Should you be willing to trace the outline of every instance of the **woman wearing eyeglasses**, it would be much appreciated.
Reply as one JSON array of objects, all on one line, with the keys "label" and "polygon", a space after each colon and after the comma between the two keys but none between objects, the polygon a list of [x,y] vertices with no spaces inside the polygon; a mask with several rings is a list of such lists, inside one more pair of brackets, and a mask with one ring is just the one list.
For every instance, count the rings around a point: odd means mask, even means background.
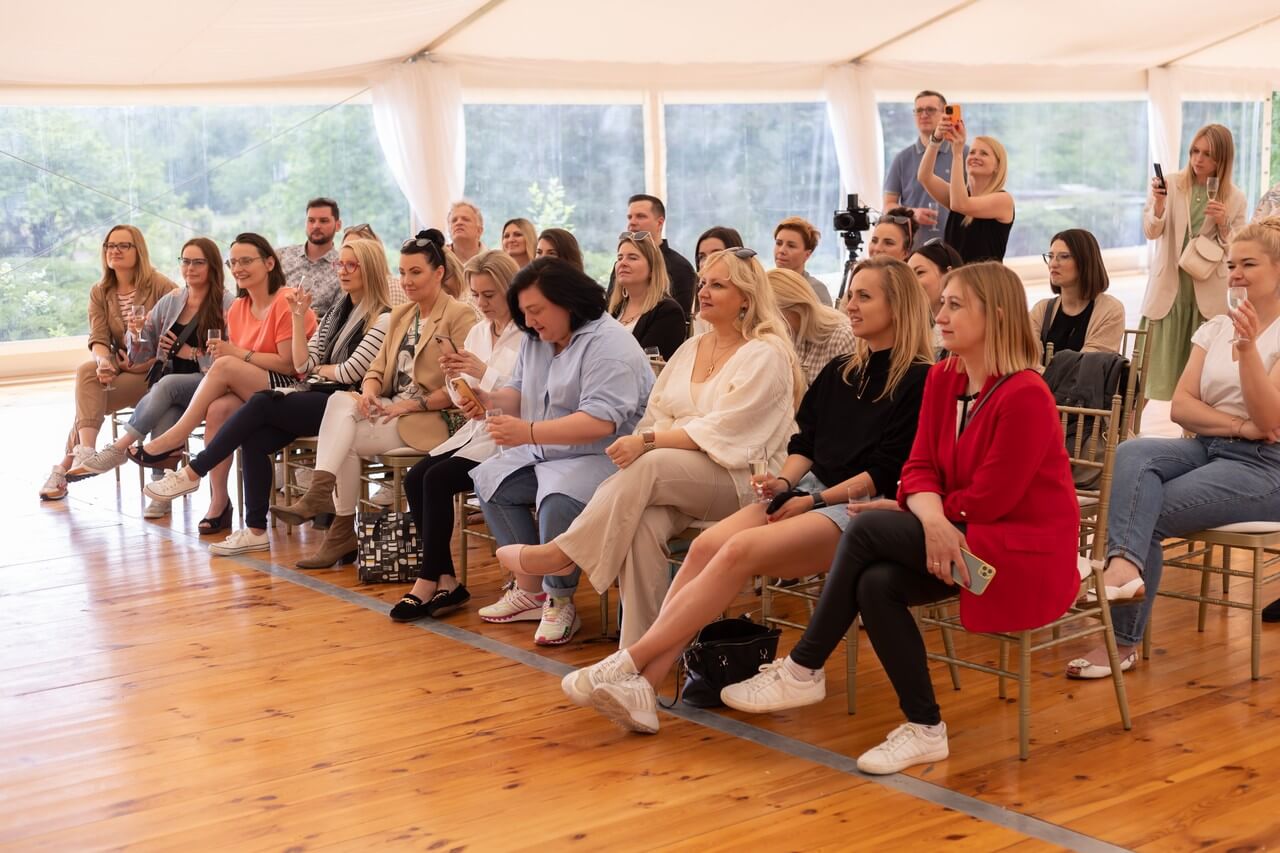
[{"label": "woman wearing eyeglasses", "polygon": [[377,354],[389,326],[388,283],[389,275],[381,242],[347,238],[335,264],[342,295],[327,312],[308,342],[307,317],[312,296],[307,290],[284,295],[292,315],[291,356],[295,370],[325,383],[322,389],[283,394],[266,391],[254,394],[235,412],[186,468],[174,471],[144,489],[154,500],[167,502],[197,489],[201,480],[238,449],[242,450],[246,526],[210,547],[211,553],[225,556],[270,549],[265,525],[273,485],[272,459],[275,453],[299,437],[318,434],[329,394],[336,389],[356,387]]},{"label": "woman wearing eyeglasses", "polygon": [[404,447],[428,452],[449,437],[448,423],[441,411],[453,407],[441,363],[443,354],[464,349],[466,336],[479,319],[473,307],[458,301],[443,288],[447,258],[444,237],[438,229],[428,229],[402,244],[399,273],[408,302],[391,311],[388,333],[361,382],[360,393],[342,392],[329,396],[319,431],[314,475],[307,492],[291,504],[271,507],[271,512],[291,525],[299,525],[324,512],[335,516],[320,549],[297,563],[298,568],[315,569],[353,560],[356,552],[355,517],[359,488],[360,459]]},{"label": "woman wearing eyeglasses", "polygon": [[[237,285],[237,295],[227,314],[227,334],[230,339],[209,340],[204,345],[206,353],[214,359],[182,416],[171,428],[140,447],[129,448],[129,457],[148,467],[171,467],[180,456],[187,437],[204,421],[206,441],[211,441],[228,418],[252,395],[261,390],[291,386],[298,377],[291,358],[292,318],[287,298],[295,291],[287,287],[279,258],[270,243],[258,234],[247,232],[238,235],[230,246],[227,264]],[[197,527],[202,536],[229,529],[233,510],[226,485],[230,466],[229,458],[212,470],[210,510]],[[304,325],[308,335],[315,331],[315,314],[307,308]]]},{"label": "woman wearing eyeglasses", "polygon": [[615,285],[609,297],[608,312],[636,337],[642,349],[657,348],[663,360],[668,360],[685,340],[687,328],[683,310],[669,294],[670,284],[664,259],[648,232],[625,232],[620,233],[615,266]]},{"label": "woman wearing eyeglasses", "polygon": [[1008,171],[1007,154],[1003,145],[992,136],[977,136],[968,151],[964,169],[952,169],[949,182],[934,174],[934,167],[941,144],[948,140],[953,151],[965,149],[967,135],[964,120],[953,121],[945,115],[930,138],[917,173],[918,180],[939,204],[949,209],[944,235],[945,241],[958,252],[966,264],[986,260],[1003,261],[1015,214],[1014,199],[1004,188]]},{"label": "woman wearing eyeglasses", "polygon": [[910,257],[911,249],[917,230],[914,211],[905,207],[895,207],[883,212],[873,229],[868,245],[867,256],[871,258],[882,256],[905,262]]},{"label": "woman wearing eyeglasses", "polygon": [[135,304],[150,310],[159,298],[176,289],[176,284],[152,267],[143,234],[133,225],[116,225],[109,231],[101,250],[102,278],[90,289],[88,310],[89,328],[88,343],[92,358],[77,369],[75,387],[75,420],[66,441],[64,458],[54,466],[39,492],[41,500],[59,500],[67,495],[66,472],[94,454],[98,433],[107,414],[134,405],[146,392],[149,363],[131,364],[125,354],[126,317]]},{"label": "woman wearing eyeglasses", "polygon": [[1105,293],[1110,282],[1097,241],[1091,233],[1082,229],[1070,229],[1053,235],[1049,252],[1042,255],[1049,268],[1051,289],[1057,296],[1039,301],[1031,309],[1029,314],[1033,332],[1040,341],[1042,352],[1052,343],[1055,352],[1066,350],[1082,352],[1119,352],[1123,340],[1126,310],[1120,300]]}]

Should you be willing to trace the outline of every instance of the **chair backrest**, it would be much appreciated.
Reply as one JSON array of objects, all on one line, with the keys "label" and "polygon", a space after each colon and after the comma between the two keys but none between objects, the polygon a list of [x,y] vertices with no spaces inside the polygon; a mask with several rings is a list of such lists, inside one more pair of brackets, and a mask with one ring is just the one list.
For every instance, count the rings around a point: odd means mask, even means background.
[{"label": "chair backrest", "polygon": [[1115,394],[1110,409],[1096,409],[1061,405],[1057,407],[1064,434],[1071,432],[1068,427],[1074,427],[1074,435],[1066,447],[1073,471],[1092,470],[1098,474],[1090,488],[1076,488],[1083,516],[1088,512],[1091,537],[1089,556],[1094,559],[1102,559],[1105,546],[1107,513],[1110,499],[1116,447],[1119,442],[1119,431],[1122,409],[1122,396]]},{"label": "chair backrest", "polygon": [[1130,368],[1124,396],[1120,440],[1136,435],[1140,429],[1141,413],[1144,402],[1145,381],[1150,361],[1149,334],[1148,321],[1144,316],[1137,329],[1125,329],[1121,351],[1129,358]]}]

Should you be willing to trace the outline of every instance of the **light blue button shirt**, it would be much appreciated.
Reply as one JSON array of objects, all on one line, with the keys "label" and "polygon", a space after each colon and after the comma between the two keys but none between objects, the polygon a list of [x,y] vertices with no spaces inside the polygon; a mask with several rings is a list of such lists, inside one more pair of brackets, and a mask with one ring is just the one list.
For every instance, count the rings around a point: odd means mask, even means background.
[{"label": "light blue button shirt", "polygon": [[534,464],[538,481],[537,504],[550,494],[563,494],[585,504],[604,480],[619,470],[603,452],[618,436],[631,435],[642,416],[655,380],[650,362],[631,332],[607,314],[575,331],[568,346],[556,355],[553,345],[531,336],[522,341],[512,380],[506,385],[521,391],[521,419],[532,422],[552,420],[580,412],[615,423],[615,432],[597,441],[580,445],[520,445],[486,460],[470,472],[477,495],[487,502],[506,478],[517,471]]},{"label": "light blue button shirt", "polygon": [[[932,198],[917,178],[918,170],[925,152],[925,145],[917,138],[914,144],[902,149],[895,157],[885,177],[884,192],[899,195],[899,206],[916,208],[928,206]],[[949,210],[939,204],[937,225],[932,228],[926,226],[919,229],[913,242],[914,249],[931,239],[944,236]],[[945,141],[940,147],[935,161],[934,174],[946,181],[950,181],[953,159],[951,143]],[[967,157],[968,149],[967,145],[962,155],[962,161]]]}]

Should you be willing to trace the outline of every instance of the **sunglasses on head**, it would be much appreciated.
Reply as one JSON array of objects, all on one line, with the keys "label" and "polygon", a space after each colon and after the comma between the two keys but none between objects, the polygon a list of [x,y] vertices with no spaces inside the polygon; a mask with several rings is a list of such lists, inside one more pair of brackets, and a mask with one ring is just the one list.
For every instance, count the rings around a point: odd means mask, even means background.
[{"label": "sunglasses on head", "polygon": [[651,238],[651,232],[647,231],[622,231],[619,236],[619,242],[628,241],[640,242]]},{"label": "sunglasses on head", "polygon": [[885,214],[880,216],[878,222],[888,222],[894,224],[910,227],[913,221],[908,217]]},{"label": "sunglasses on head", "polygon": [[427,238],[416,237],[408,239],[402,244],[401,251],[402,253],[414,247],[421,248],[430,248],[435,260],[436,264],[440,265],[444,263],[443,251],[439,245],[433,241]]}]

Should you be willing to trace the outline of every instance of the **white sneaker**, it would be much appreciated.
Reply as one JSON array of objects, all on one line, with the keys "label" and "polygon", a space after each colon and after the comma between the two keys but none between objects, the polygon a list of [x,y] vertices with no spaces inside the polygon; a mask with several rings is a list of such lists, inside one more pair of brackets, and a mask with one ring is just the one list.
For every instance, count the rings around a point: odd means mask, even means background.
[{"label": "white sneaker", "polygon": [[543,646],[566,644],[581,627],[581,622],[576,613],[576,608],[571,597],[558,597],[547,595],[542,610],[540,623],[535,633],[535,644]]},{"label": "white sneaker", "polygon": [[825,674],[820,672],[818,677],[811,681],[798,679],[789,672],[785,665],[787,657],[759,667],[758,674],[747,680],[724,687],[720,694],[721,701],[726,705],[737,710],[753,713],[768,713],[815,704],[825,700]]},{"label": "white sneaker", "polygon": [[147,519],[155,519],[164,517],[170,514],[172,510],[171,502],[166,501],[150,500],[143,512],[143,517]]},{"label": "white sneaker", "polygon": [[646,679],[637,674],[630,674],[614,682],[603,684],[595,689],[591,695],[592,706],[600,713],[625,730],[654,735],[659,729],[656,698],[653,688]]},{"label": "white sneaker", "polygon": [[386,507],[390,507],[394,502],[393,489],[388,485],[381,485],[378,489],[370,498],[370,502],[379,506]]},{"label": "white sneaker", "polygon": [[930,734],[925,727],[909,722],[894,729],[882,744],[862,754],[857,761],[857,768],[865,773],[878,775],[896,773],[914,765],[930,763],[946,759],[949,753],[945,723],[940,723],[938,733]]},{"label": "white sneaker", "polygon": [[167,502],[198,490],[201,483],[201,479],[191,480],[186,473],[186,468],[172,470],[159,480],[153,481],[144,485],[143,490],[146,495],[154,500]]},{"label": "white sneaker", "polygon": [[231,556],[256,551],[270,550],[269,540],[266,533],[256,534],[250,528],[246,527],[236,531],[221,542],[211,544],[209,549],[212,554],[224,556]]},{"label": "white sneaker", "polygon": [[591,694],[596,688],[608,683],[616,682],[629,675],[638,674],[633,661],[622,649],[593,665],[572,671],[562,679],[561,687],[568,699],[578,706],[587,707],[592,704]]},{"label": "white sneaker", "polygon": [[67,494],[66,470],[60,465],[53,465],[49,476],[40,489],[39,494],[41,500],[48,501],[63,499]]},{"label": "white sneaker", "polygon": [[541,620],[545,593],[530,594],[521,590],[512,582],[504,590],[500,599],[495,603],[479,609],[478,614],[483,621],[494,623]]},{"label": "white sneaker", "polygon": [[68,470],[66,475],[69,482],[74,482],[114,470],[124,464],[128,457],[125,452],[112,444],[88,456]]}]

